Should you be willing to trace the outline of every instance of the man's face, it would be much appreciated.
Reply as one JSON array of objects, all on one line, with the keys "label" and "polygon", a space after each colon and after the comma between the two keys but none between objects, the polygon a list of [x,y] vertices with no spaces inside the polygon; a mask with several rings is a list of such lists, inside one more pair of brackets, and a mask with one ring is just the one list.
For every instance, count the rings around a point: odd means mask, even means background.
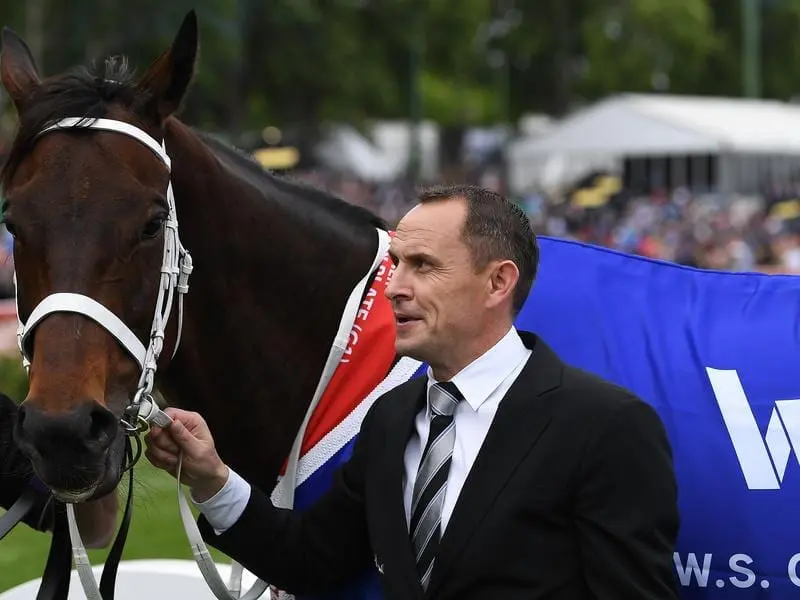
[{"label": "man's face", "polygon": [[462,240],[461,235],[467,212],[466,201],[456,198],[418,205],[400,221],[389,249],[397,266],[385,293],[392,303],[396,319],[396,352],[432,364],[445,362],[458,353],[461,345],[467,343],[480,332],[486,317],[485,301],[490,289],[488,274],[475,271],[469,250]]}]

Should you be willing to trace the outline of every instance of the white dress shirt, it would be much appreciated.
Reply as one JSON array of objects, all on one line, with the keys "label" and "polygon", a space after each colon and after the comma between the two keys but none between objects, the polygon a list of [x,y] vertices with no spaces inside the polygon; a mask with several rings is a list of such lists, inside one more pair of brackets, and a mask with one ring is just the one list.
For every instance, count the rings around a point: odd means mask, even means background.
[{"label": "white dress shirt", "polygon": [[[525,347],[515,328],[512,328],[498,343],[455,375],[450,381],[456,386],[464,397],[455,410],[454,417],[456,435],[442,510],[441,531],[445,530],[462,487],[484,441],[501,400],[513,383],[526,363],[531,351]],[[407,526],[410,522],[410,510],[414,486],[423,449],[427,443],[430,423],[430,402],[415,418],[415,432],[410,439],[405,452],[404,504]],[[428,390],[437,382],[428,368]]]},{"label": "white dress shirt", "polygon": [[[458,373],[451,380],[465,397],[465,402],[460,403],[454,414],[456,436],[452,460],[447,482],[441,526],[444,531],[464,482],[486,436],[500,402],[523,368],[531,352],[524,345],[514,327],[493,347]],[[251,490],[250,485],[230,468],[229,477],[223,488],[214,496],[204,502],[193,502],[219,536],[237,521],[248,504]],[[404,502],[407,525],[410,520],[410,508],[413,489],[422,451],[427,442],[430,420],[430,405],[426,402],[426,406],[415,418],[415,432],[410,439],[405,452]],[[428,368],[428,390],[436,381]]]}]

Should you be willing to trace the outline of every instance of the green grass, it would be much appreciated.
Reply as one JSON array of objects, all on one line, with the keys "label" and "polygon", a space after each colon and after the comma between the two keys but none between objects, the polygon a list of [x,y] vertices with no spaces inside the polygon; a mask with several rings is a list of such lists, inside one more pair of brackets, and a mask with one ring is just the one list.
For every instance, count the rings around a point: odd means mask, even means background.
[{"label": "green grass", "polygon": [[[179,514],[175,480],[166,473],[157,471],[143,458],[135,470],[132,520],[122,560],[149,558],[168,558],[191,559],[191,554]],[[24,526],[18,526],[9,536],[0,542],[0,593],[19,584],[42,575],[50,543],[50,535],[36,532]],[[92,564],[102,564],[107,556],[107,549],[89,551]],[[230,559],[212,549],[216,561],[230,563]],[[127,477],[123,483],[127,487]],[[121,505],[124,498],[121,494]]]}]

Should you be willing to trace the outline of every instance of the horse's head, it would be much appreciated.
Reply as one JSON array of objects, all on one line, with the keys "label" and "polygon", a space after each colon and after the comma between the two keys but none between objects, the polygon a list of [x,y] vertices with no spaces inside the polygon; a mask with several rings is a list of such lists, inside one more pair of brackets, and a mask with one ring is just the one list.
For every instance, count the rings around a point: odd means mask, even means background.
[{"label": "horse's head", "polygon": [[[158,157],[165,121],[179,106],[193,75],[198,45],[197,20],[190,12],[170,48],[136,81],[126,72],[124,61],[106,61],[104,73],[77,72],[41,80],[25,42],[9,30],[3,29],[0,68],[3,83],[19,114],[19,128],[2,174],[4,220],[13,237],[20,321],[27,324],[22,344],[30,365],[30,385],[15,430],[20,447],[30,458],[39,477],[65,500],[80,501],[108,492],[118,483],[123,466],[124,432],[120,419],[139,386],[142,346],[148,347],[161,280],[168,215],[169,160]],[[63,119],[89,117],[130,124],[156,141],[155,148],[123,131],[97,128],[47,128],[53,125],[69,125]],[[171,356],[168,339],[161,358]]]}]

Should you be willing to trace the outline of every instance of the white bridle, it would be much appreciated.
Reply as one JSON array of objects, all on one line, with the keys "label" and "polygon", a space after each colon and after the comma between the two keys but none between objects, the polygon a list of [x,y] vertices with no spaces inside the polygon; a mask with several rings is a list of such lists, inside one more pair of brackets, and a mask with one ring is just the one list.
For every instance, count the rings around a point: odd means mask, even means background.
[{"label": "white bridle", "polygon": [[[165,328],[171,313],[174,297],[178,293],[178,330],[172,357],[176,353],[180,342],[183,320],[183,297],[188,291],[188,281],[193,268],[191,256],[180,242],[171,176],[167,187],[168,217],[165,226],[163,256],[157,302],[148,344],[146,348],[133,331],[113,312],[91,297],[77,293],[59,292],[48,295],[33,310],[25,324],[19,319],[17,339],[24,366],[29,371],[32,351],[28,346],[28,340],[35,327],[50,314],[61,312],[79,313],[93,320],[109,332],[137,362],[141,370],[137,389],[123,417],[123,423],[129,435],[136,435],[151,425],[167,427],[173,422],[158,406],[152,396],[157,363],[164,345]],[[195,560],[210,587],[219,600],[254,600],[260,597],[269,586],[259,579],[244,596],[240,596],[242,569],[240,564],[234,562],[229,587],[225,585],[194,521],[178,480],[177,486],[182,518]],[[133,125],[120,121],[101,118],[65,118],[44,129],[39,135],[62,130],[90,129],[121,133],[139,141],[152,151],[171,172],[171,163],[164,142],[159,144],[153,137]],[[73,504],[67,504],[67,513],[74,560],[87,600],[103,600],[76,523]]]},{"label": "white bridle", "polygon": [[[168,215],[165,225],[163,256],[157,301],[148,344],[146,348],[133,331],[115,314],[96,300],[83,294],[67,292],[59,292],[48,295],[33,309],[26,323],[19,320],[17,338],[25,369],[29,369],[32,351],[28,346],[29,336],[40,322],[51,314],[61,312],[79,313],[93,320],[113,335],[137,362],[141,371],[137,389],[125,413],[128,420],[125,425],[132,433],[150,424],[169,426],[170,420],[158,407],[152,396],[157,363],[164,344],[165,328],[171,312],[175,293],[178,292],[178,328],[173,357],[177,351],[180,341],[183,318],[183,296],[188,292],[188,281],[193,268],[191,256],[180,242],[174,196],[170,177],[167,189]],[[171,172],[171,162],[165,147],[139,128],[124,122],[108,119],[65,118],[44,129],[39,136],[55,131],[89,129],[117,132],[136,139],[152,151]]]}]

